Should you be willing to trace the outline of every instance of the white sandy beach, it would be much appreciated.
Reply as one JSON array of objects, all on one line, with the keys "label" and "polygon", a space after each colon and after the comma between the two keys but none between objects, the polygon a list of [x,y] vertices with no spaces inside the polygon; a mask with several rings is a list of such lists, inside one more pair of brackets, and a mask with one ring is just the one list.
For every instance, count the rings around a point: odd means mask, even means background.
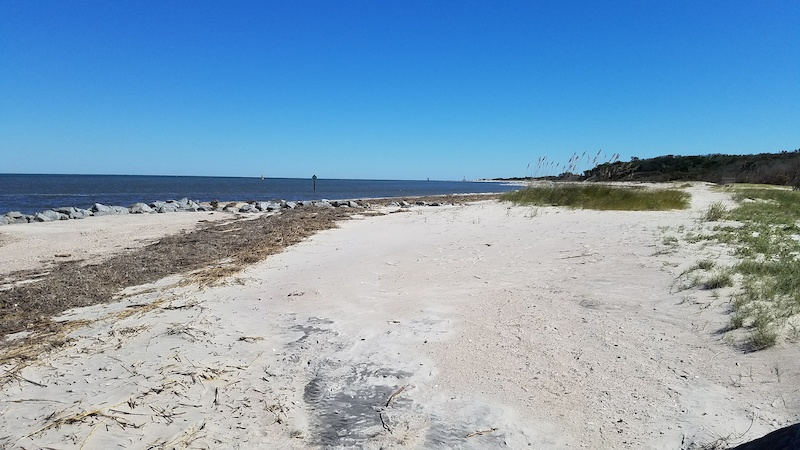
[{"label": "white sandy beach", "polygon": [[[663,235],[701,225],[698,219],[711,202],[727,198],[699,183],[692,188],[692,210],[663,212],[609,212],[519,207],[489,200],[464,206],[422,207],[383,216],[362,216],[325,231],[212,287],[182,282],[178,276],[135,289],[121,302],[68,311],[61,319],[87,321],[73,330],[69,344],[38,359],[0,386],[0,448],[346,448],[479,449],[492,448],[689,449],[722,438],[735,445],[800,420],[800,364],[797,343],[785,343],[760,352],[744,354],[717,332],[727,322],[726,297],[695,290],[676,292],[675,281],[681,271],[703,257],[732,261],[723,247],[662,249]],[[98,250],[87,258],[154,239],[216,216],[185,214],[113,217],[0,229],[2,270],[31,269],[58,254],[84,255],[89,240]],[[142,220],[154,220],[149,232],[140,232]],[[105,241],[93,233],[114,233]]]},{"label": "white sandy beach", "polygon": [[57,261],[78,260],[96,262],[113,252],[118,252],[141,247],[153,242],[164,236],[192,229],[200,222],[231,219],[232,215],[224,213],[197,212],[176,214],[133,214],[117,216],[113,215],[77,220],[7,225],[0,228],[0,276],[7,275],[13,271],[42,269]]}]

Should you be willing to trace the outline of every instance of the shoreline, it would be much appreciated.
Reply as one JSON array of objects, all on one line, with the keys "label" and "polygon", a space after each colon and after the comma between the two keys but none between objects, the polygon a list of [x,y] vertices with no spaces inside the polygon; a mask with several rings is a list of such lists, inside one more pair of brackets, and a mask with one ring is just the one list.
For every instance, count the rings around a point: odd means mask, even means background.
[{"label": "shoreline", "polygon": [[[266,212],[282,209],[292,209],[298,205],[303,206],[315,206],[320,202],[324,208],[329,203],[336,207],[373,201],[387,201],[407,199],[440,198],[501,195],[496,192],[476,192],[474,193],[460,193],[414,196],[360,197],[356,199],[348,198],[330,200],[323,198],[308,200],[285,201],[287,200],[247,201],[236,200],[228,201],[201,201],[184,198],[177,200],[156,201],[148,203],[137,202],[127,207],[116,205],[108,205],[96,203],[90,208],[84,209],[72,206],[53,208],[31,213],[24,213],[17,210],[9,211],[0,216],[0,225],[19,225],[29,223],[37,223],[81,219],[114,215],[141,214],[157,214],[179,212],[212,212],[219,211],[245,213]],[[515,184],[503,183],[508,186],[516,186]]]},{"label": "shoreline", "polygon": [[[0,303],[0,311],[14,318],[20,313],[8,308],[8,304],[24,304],[26,299],[57,295],[72,295],[58,287],[70,284],[70,278],[86,278],[81,272],[82,268],[96,268],[111,259],[116,259],[117,270],[135,271],[137,265],[152,264],[151,255],[168,252],[171,258],[196,260],[188,270],[216,265],[234,255],[230,249],[242,246],[256,248],[264,245],[260,236],[251,233],[260,227],[276,234],[280,245],[271,246],[270,254],[284,249],[295,241],[284,242],[284,237],[299,233],[302,238],[336,225],[335,221],[359,214],[383,214],[382,210],[389,208],[389,212],[496,198],[498,194],[466,194],[462,195],[372,199],[356,204],[352,202],[323,201],[262,210],[250,207],[250,203],[241,202],[242,208],[221,206],[211,211],[182,211],[166,214],[159,213],[112,215],[76,220],[10,225],[0,228],[0,292],[11,298]],[[167,276],[185,272],[187,268],[169,266],[165,260],[157,273]],[[113,282],[115,289],[123,289],[151,278],[140,279],[134,276],[124,283]],[[195,248],[198,242],[215,247],[198,259]],[[101,301],[96,295],[88,295],[83,287],[76,290],[93,303]],[[104,279],[115,278],[111,273],[91,282],[102,288]],[[215,233],[216,228],[236,229],[234,233]],[[102,296],[110,298],[111,294],[100,288]],[[7,327],[0,322],[0,337]],[[291,221],[300,222],[297,227]]]},{"label": "shoreline", "polygon": [[358,199],[366,196],[390,198],[402,196],[445,195],[449,193],[479,193],[489,191],[502,192],[515,187],[502,184],[488,185],[483,183],[439,180],[363,180],[319,179],[315,186],[310,179],[272,178],[262,179],[256,178],[113,176],[99,175],[95,177],[76,175],[39,176],[35,175],[0,175],[0,222],[5,214],[16,211],[31,215],[49,210],[76,208],[90,209],[94,203],[127,207],[136,203],[152,204],[185,197],[198,203],[252,201],[280,202],[285,201],[310,201],[322,199]]},{"label": "shoreline", "polygon": [[[711,295],[701,291],[672,293],[675,277],[699,256],[688,250],[660,254],[661,228],[691,227],[705,206],[726,196],[699,185],[693,188],[693,208],[687,211],[615,213],[542,207],[534,209],[490,201],[436,207],[322,208],[291,210],[330,221],[274,253],[248,245],[229,255],[228,264],[202,268],[188,276],[160,278],[128,290],[117,302],[69,310],[57,318],[65,329],[30,355],[1,360],[0,398],[6,406],[0,426],[0,445],[32,447],[53,445],[72,435],[76,446],[108,447],[124,442],[132,444],[306,448],[485,448],[490,447],[689,448],[727,436],[729,444],[748,441],[800,418],[800,400],[793,394],[800,376],[792,344],[744,355],[713,333],[726,318],[719,307],[701,308]],[[209,239],[224,236],[219,244],[274,241],[285,233],[264,234],[282,214],[203,224],[206,235],[184,233],[160,240],[165,247],[199,249]],[[313,218],[298,217],[283,224],[291,230]]]},{"label": "shoreline", "polygon": [[[103,216],[90,216],[82,220],[65,220],[11,224],[0,227],[0,248],[7,247],[0,255],[0,277],[22,270],[44,271],[47,266],[42,264],[45,260],[54,258],[58,261],[85,259],[92,261],[92,256],[107,253],[110,247],[119,244],[124,248],[139,247],[161,237],[186,231],[203,223],[224,220],[234,220],[246,217],[253,218],[295,208],[295,203],[290,209],[271,202],[241,202],[227,202],[215,208],[209,202],[200,205],[209,209],[205,211],[177,210],[178,214],[153,212],[141,214],[111,214]],[[384,207],[394,203],[398,206],[421,206],[416,204],[421,201],[426,205],[466,202],[498,197],[498,193],[479,193],[475,194],[452,194],[439,196],[364,198],[354,200],[367,209]],[[321,200],[299,203],[299,207],[312,207],[318,204],[320,208],[339,207],[350,207],[351,200]],[[15,254],[31,253],[33,247],[41,249],[23,257],[30,262],[20,264],[12,258]],[[265,203],[268,207],[262,209],[254,207],[240,208],[255,203]],[[137,220],[137,228],[132,230],[124,220]],[[239,205],[235,208],[226,209],[226,205]]]}]

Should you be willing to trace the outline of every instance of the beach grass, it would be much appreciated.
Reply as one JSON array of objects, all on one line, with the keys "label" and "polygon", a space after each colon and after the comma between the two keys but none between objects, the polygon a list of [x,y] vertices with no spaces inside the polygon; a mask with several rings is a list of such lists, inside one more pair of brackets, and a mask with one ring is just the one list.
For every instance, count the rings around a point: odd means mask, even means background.
[{"label": "beach grass", "polygon": [[653,189],[636,186],[616,186],[607,184],[591,183],[552,183],[545,185],[532,185],[522,190],[501,194],[501,200],[508,201],[521,205],[542,206],[562,206],[571,208],[603,210],[634,211],[649,211],[685,209],[689,206],[690,197],[688,193],[674,189]]},{"label": "beach grass", "polygon": [[726,215],[727,209],[722,202],[714,202],[708,208],[704,217],[705,221],[719,221]]},{"label": "beach grass", "polygon": [[732,273],[739,274],[742,278],[741,288],[734,295],[732,300],[733,312],[729,325],[730,329],[746,328],[749,332],[746,344],[752,351],[774,346],[782,336],[790,337],[800,324],[800,199],[800,193],[786,189],[739,187],[733,192],[733,198],[739,205],[731,210],[720,210],[713,205],[705,216],[737,222],[737,226],[729,225],[716,226],[710,238],[732,245],[741,261],[729,269]]}]

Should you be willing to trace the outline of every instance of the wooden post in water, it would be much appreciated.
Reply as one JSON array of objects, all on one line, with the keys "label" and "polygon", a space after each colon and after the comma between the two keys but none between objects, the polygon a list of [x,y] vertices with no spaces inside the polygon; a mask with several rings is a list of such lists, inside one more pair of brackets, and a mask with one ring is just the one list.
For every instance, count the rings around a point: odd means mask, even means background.
[{"label": "wooden post in water", "polygon": [[316,184],[317,176],[315,175],[312,176],[313,184],[313,191],[316,191]]}]

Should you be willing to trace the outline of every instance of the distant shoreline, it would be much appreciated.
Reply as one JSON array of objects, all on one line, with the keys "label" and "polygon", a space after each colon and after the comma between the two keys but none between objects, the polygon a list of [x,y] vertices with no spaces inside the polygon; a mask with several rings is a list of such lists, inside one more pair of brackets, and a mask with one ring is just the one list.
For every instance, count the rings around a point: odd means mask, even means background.
[{"label": "distant shoreline", "polygon": [[93,175],[0,175],[0,214],[16,211],[26,214],[33,214],[50,209],[74,207],[89,210],[95,203],[125,207],[138,203],[151,203],[185,198],[199,202],[298,201],[329,199],[350,199],[412,197],[431,195],[486,193],[498,193],[516,189],[515,185],[505,182],[389,180],[366,180],[306,179],[195,177]]}]

